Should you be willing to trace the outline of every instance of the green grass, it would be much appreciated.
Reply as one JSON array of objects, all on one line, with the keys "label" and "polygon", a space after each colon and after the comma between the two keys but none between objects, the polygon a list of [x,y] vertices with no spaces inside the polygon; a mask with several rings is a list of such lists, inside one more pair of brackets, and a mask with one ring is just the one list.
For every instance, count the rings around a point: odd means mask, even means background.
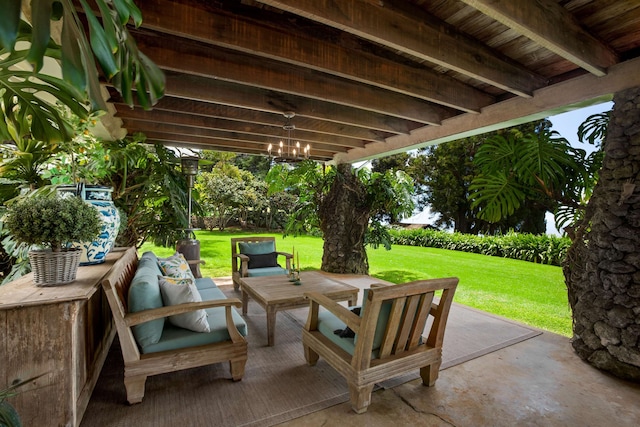
[{"label": "green grass", "polygon": [[[510,259],[439,249],[394,245],[391,251],[368,248],[370,275],[395,283],[400,283],[420,279],[455,276],[461,279],[453,301],[542,329],[566,336],[571,336],[571,316],[563,274],[560,267],[538,264]],[[231,276],[231,260],[230,237],[261,235],[275,236],[278,250],[291,252],[293,248],[300,253],[300,262],[303,269],[320,269],[324,241],[320,238],[304,236],[282,238],[281,234],[246,232],[201,232],[196,233],[201,245],[201,258],[207,262],[201,269],[203,275],[213,277]],[[170,256],[176,249],[157,247],[146,243],[139,251],[152,250],[160,256]]]}]

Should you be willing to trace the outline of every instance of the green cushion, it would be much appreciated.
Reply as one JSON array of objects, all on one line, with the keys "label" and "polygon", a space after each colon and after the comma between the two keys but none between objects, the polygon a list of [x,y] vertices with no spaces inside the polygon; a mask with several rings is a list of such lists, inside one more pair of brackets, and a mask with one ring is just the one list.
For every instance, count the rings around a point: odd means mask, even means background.
[{"label": "green cushion", "polygon": [[275,252],[275,241],[265,241],[263,242],[250,242],[252,243],[244,242],[239,242],[238,245],[241,254],[252,255],[268,254],[269,253]]},{"label": "green cushion", "polygon": [[208,277],[203,277],[205,278],[196,278],[195,281],[197,289],[200,290],[213,288],[217,288],[216,284],[214,283],[212,279]]},{"label": "green cushion", "polygon": [[[355,338],[342,338],[333,332],[336,330],[345,328],[347,325],[330,312],[326,310],[321,310],[318,315],[318,322],[317,327],[319,332],[331,341],[351,355],[354,355],[355,345]],[[372,358],[377,358],[379,354],[378,348],[372,351]]]},{"label": "green cushion", "polygon": [[[375,350],[379,349],[382,343],[386,329],[392,306],[392,302],[388,301],[383,303],[381,307],[374,335],[373,344],[372,349]],[[368,299],[368,293],[369,289],[365,289],[363,295],[363,304],[361,312],[361,318],[365,312]],[[354,339],[354,344],[357,343],[358,335],[357,333]]]},{"label": "green cushion", "polygon": [[264,267],[266,268],[248,269],[247,272],[248,277],[267,276],[282,274],[287,274],[287,270],[281,267]]},{"label": "green cushion", "polygon": [[[146,252],[140,257],[137,270],[131,283],[128,296],[128,310],[133,313],[144,310],[163,307],[163,303],[158,282],[158,276],[161,272],[158,266],[156,256],[151,252]],[[132,331],[137,342],[141,347],[156,343],[160,340],[165,322],[165,318],[161,318],[133,326]]]},{"label": "green cushion", "polygon": [[[226,326],[225,307],[217,307],[215,308],[206,309],[210,332],[206,333],[200,333],[181,328],[174,326],[167,322],[161,337],[157,343],[141,346],[142,353],[152,353],[220,342],[225,341],[230,339]],[[216,287],[201,290],[200,293],[203,300],[222,299],[226,299],[225,294]],[[233,307],[232,312],[233,321],[242,336],[247,336],[248,331],[246,323],[240,314]]]}]

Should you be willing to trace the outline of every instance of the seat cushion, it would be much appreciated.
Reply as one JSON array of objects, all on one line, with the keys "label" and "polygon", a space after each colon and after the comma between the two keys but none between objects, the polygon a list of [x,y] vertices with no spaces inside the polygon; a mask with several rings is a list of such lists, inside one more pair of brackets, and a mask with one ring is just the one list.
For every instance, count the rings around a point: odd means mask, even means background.
[{"label": "seat cushion", "polygon": [[[206,333],[200,333],[177,327],[167,322],[161,337],[157,343],[141,347],[142,353],[153,353],[162,351],[171,350],[226,341],[230,339],[226,325],[225,307],[217,307],[204,310],[207,312],[207,321],[209,325],[210,332]],[[216,287],[201,290],[200,294],[203,300],[227,299],[224,293]],[[246,323],[234,307],[232,309],[232,315],[233,321],[241,335],[246,337],[248,332]]]},{"label": "seat cushion", "polygon": [[281,267],[266,267],[264,268],[248,269],[247,272],[248,277],[269,276],[272,275],[287,274],[287,270]]},{"label": "seat cushion", "polygon": [[195,281],[196,286],[199,291],[203,290],[204,289],[217,288],[217,286],[213,280],[209,277],[204,277],[202,278],[196,278]]},{"label": "seat cushion", "polygon": [[275,241],[264,241],[262,242],[238,242],[238,247],[241,254],[252,255],[268,254],[269,253],[275,252]]},{"label": "seat cushion", "polygon": [[[161,271],[158,265],[156,256],[151,252],[146,252],[139,258],[137,270],[131,283],[128,296],[128,311],[132,313],[145,310],[159,308],[163,306],[163,302],[157,278]],[[132,327],[132,331],[137,342],[141,347],[146,345],[155,344],[160,340],[165,322],[165,318],[161,318],[147,322]]]},{"label": "seat cushion", "polygon": [[[319,332],[339,347],[351,355],[354,355],[355,345],[355,338],[346,337],[342,338],[337,334],[334,333],[335,330],[345,330],[346,324],[339,319],[333,314],[327,310],[321,309],[318,315],[318,322],[317,327]],[[379,346],[372,351],[372,359],[377,358],[379,354]]]}]

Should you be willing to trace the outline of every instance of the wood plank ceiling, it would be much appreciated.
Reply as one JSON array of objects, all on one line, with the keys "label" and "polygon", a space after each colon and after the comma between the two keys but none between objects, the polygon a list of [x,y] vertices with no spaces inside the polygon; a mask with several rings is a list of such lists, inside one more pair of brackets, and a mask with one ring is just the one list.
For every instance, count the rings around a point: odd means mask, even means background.
[{"label": "wood plank ceiling", "polygon": [[149,140],[167,145],[266,155],[267,145],[283,138],[284,111],[294,111],[295,139],[311,146],[311,158],[327,162],[353,162],[408,150],[538,118],[581,105],[607,99],[617,90],[640,85],[640,0],[383,0],[136,0],[145,18],[142,27],[131,31],[141,49],[166,72],[166,95],[151,111],[128,107],[111,87],[109,100],[127,133],[144,132]]}]

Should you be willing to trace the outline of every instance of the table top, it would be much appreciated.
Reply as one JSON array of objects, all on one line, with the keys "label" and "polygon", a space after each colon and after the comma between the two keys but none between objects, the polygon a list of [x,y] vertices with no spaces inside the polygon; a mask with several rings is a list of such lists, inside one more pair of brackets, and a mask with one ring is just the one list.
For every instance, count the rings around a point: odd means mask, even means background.
[{"label": "table top", "polygon": [[288,275],[278,275],[240,278],[241,288],[245,289],[253,296],[261,299],[267,304],[289,303],[297,301],[305,301],[304,293],[309,292],[319,292],[329,297],[352,293],[358,294],[359,288],[352,286],[316,271],[302,271],[300,274],[301,285],[295,285],[289,281]]},{"label": "table top", "polygon": [[115,248],[107,255],[105,263],[79,267],[75,281],[68,284],[56,286],[36,286],[33,282],[33,273],[30,273],[4,285],[0,286],[0,310],[16,308],[20,307],[62,303],[79,300],[87,300],[100,289],[100,281],[109,271],[127,248]]}]

